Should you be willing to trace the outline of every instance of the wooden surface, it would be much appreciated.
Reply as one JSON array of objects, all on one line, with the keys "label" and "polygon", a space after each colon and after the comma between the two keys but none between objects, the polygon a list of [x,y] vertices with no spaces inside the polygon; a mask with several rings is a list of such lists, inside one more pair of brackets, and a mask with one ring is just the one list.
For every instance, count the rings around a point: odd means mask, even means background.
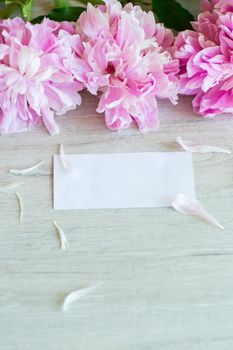
[{"label": "wooden surface", "polygon": [[[227,350],[233,350],[233,157],[226,159],[226,155],[194,155],[194,166],[197,195],[201,202],[225,227],[224,232],[194,218],[183,216],[170,209],[102,210],[56,212],[52,210],[52,155],[58,151],[58,145],[63,142],[67,153],[135,152],[140,151],[176,151],[180,149],[174,141],[179,134],[186,139],[215,144],[233,149],[232,133],[233,117],[219,117],[213,120],[199,118],[192,112],[191,98],[182,97],[178,106],[172,106],[167,102],[160,102],[161,127],[158,131],[142,135],[135,128],[119,133],[110,132],[105,127],[102,117],[94,112],[98,101],[93,97],[83,93],[83,103],[79,110],[57,119],[62,131],[59,136],[51,137],[42,128],[26,134],[0,136],[0,173],[1,183],[23,180],[8,173],[8,168],[29,166],[44,159],[45,165],[23,179],[25,183],[18,191],[21,195],[25,206],[25,219],[23,225],[19,224],[18,204],[14,191],[0,194],[0,350]],[[66,312],[61,312],[61,304],[66,294],[74,290],[94,284],[104,282],[100,287],[74,305]],[[61,251],[52,222],[54,218],[66,233],[70,246],[67,251]]]}]

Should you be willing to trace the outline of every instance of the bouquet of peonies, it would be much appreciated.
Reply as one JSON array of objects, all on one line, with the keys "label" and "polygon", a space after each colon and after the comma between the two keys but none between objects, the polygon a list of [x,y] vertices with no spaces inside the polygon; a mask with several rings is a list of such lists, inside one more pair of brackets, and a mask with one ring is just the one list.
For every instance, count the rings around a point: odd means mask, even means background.
[{"label": "bouquet of peonies", "polygon": [[198,17],[197,21],[192,23],[194,30],[188,30],[180,33],[176,39],[175,46],[175,56],[180,60],[179,85],[180,94],[195,95],[193,106],[195,111],[203,116],[214,116],[221,113],[233,113],[233,60],[232,56],[233,46],[233,0],[211,0],[213,1],[204,0],[201,4],[202,12]]},{"label": "bouquet of peonies", "polygon": [[[159,124],[157,104],[157,98],[169,99],[173,104],[177,103],[177,93],[194,95],[193,105],[195,111],[204,116],[213,116],[219,113],[233,112],[233,63],[232,59],[233,41],[233,0],[202,0],[202,12],[196,21],[192,22],[193,29],[182,31],[175,37],[172,31],[156,21],[153,13],[143,11],[140,6],[133,6],[130,2],[124,6],[116,0],[105,0],[105,4],[96,6],[88,4],[85,11],[80,11],[77,21],[61,21],[45,18],[39,23],[33,24],[18,17],[0,21],[0,133],[8,133],[28,130],[32,127],[43,123],[51,134],[59,133],[54,117],[76,108],[81,102],[80,91],[85,89],[100,99],[97,112],[104,113],[106,125],[113,130],[128,128],[134,121],[142,132],[157,128]],[[27,15],[28,1],[23,9]],[[54,17],[55,9],[49,17]]]}]

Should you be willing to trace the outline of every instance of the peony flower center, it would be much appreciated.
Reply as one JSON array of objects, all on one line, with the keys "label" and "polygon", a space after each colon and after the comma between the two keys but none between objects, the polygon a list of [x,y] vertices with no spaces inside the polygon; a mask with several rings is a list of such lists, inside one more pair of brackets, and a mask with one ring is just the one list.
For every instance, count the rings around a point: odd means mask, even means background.
[{"label": "peony flower center", "polygon": [[106,71],[107,74],[114,74],[115,72],[115,68],[111,62],[109,63],[108,63]]}]

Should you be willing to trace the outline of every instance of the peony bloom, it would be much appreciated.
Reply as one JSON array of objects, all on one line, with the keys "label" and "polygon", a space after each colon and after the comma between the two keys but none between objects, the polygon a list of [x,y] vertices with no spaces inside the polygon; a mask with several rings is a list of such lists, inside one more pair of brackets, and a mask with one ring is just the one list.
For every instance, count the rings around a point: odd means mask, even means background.
[{"label": "peony bloom", "polygon": [[77,34],[73,36],[73,27],[67,23],[60,24],[46,19],[40,24],[33,25],[25,22],[19,18],[0,21],[0,133],[8,133],[28,130],[33,126],[42,122],[52,135],[58,133],[58,127],[54,119],[54,114],[62,114],[69,110],[75,109],[80,103],[80,97],[77,92],[82,88],[82,84],[74,80],[72,75],[65,64],[74,54],[70,44],[69,43],[78,40]]},{"label": "peony bloom", "polygon": [[67,65],[72,71],[77,80],[82,82],[89,92],[95,95],[99,93],[100,99],[97,111],[105,114],[105,120],[108,127],[113,130],[129,127],[132,122],[136,122],[141,131],[158,128],[158,119],[157,98],[169,98],[173,104],[177,101],[177,84],[178,60],[174,59],[172,47],[174,40],[173,34],[161,24],[156,24],[153,14],[144,12],[140,7],[129,4],[122,8],[120,2],[113,0],[105,0],[105,5],[96,7],[88,4],[87,11],[82,13],[76,25],[76,31],[81,37],[83,49],[78,51],[76,58],[69,61]]},{"label": "peony bloom", "polygon": [[214,116],[221,113],[233,113],[233,60],[232,56],[233,46],[233,0],[204,0],[202,3],[202,12],[199,16],[197,21],[193,23],[194,30],[181,32],[178,36],[175,42],[176,56],[180,62],[180,92],[189,95],[195,95],[193,102],[194,110],[201,115],[206,116]]}]

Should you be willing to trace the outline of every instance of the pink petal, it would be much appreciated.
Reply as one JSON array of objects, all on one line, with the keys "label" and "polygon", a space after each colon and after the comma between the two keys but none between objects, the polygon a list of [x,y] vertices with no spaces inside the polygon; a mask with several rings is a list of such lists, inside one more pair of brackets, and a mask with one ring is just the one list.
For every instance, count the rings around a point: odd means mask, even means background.
[{"label": "pink petal", "polygon": [[202,206],[197,200],[189,198],[184,194],[179,193],[173,200],[172,203],[173,208],[177,211],[183,214],[197,216],[202,219],[214,226],[215,226],[221,229],[225,228],[209,214]]}]

